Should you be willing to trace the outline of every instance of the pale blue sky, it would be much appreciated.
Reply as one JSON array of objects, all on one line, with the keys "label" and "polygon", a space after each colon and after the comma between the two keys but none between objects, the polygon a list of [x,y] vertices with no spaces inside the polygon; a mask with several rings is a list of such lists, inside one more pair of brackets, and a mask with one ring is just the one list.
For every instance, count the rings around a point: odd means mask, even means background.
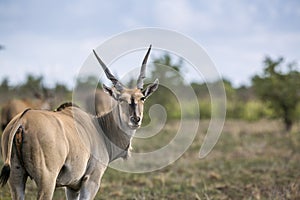
[{"label": "pale blue sky", "polygon": [[203,1],[159,0],[145,1],[131,0],[127,1],[77,0],[68,1],[50,0],[43,1],[35,0],[22,1],[18,0],[0,0],[0,44],[5,46],[5,49],[0,51],[0,79],[7,76],[13,85],[24,80],[26,74],[31,73],[44,76],[46,82],[50,85],[58,81],[72,86],[76,73],[92,50],[109,38],[121,32],[144,27],[159,27],[177,31],[193,39],[203,47],[214,62],[221,75],[231,80],[235,85],[248,84],[252,76],[262,71],[262,60],[267,54],[274,58],[282,55],[289,61],[300,61],[300,1],[294,0],[255,0],[249,1],[237,0],[231,1],[221,0]]}]

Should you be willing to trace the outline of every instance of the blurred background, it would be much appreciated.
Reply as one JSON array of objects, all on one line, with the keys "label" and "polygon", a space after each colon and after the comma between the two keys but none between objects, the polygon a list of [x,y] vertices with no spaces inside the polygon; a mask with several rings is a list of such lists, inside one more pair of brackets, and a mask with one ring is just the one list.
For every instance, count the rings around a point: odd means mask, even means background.
[{"label": "blurred background", "polygon": [[[285,122],[288,130],[291,123],[300,116],[299,99],[299,67],[298,63],[300,58],[299,48],[300,44],[300,3],[296,1],[275,1],[271,3],[258,1],[237,1],[230,3],[223,1],[206,2],[198,1],[155,1],[147,2],[131,1],[123,2],[109,1],[74,1],[70,2],[50,1],[24,1],[0,1],[0,65],[1,69],[0,78],[1,104],[13,97],[32,97],[34,92],[45,93],[45,90],[52,90],[55,98],[54,106],[66,99],[70,100],[70,92],[78,84],[93,84],[97,77],[88,77],[83,80],[76,79],[78,71],[91,51],[104,41],[121,32],[144,27],[159,27],[177,31],[190,37],[202,46],[215,63],[217,68],[224,80],[228,100],[227,109],[227,117],[240,119],[253,120],[281,117]],[[199,99],[202,117],[209,118],[209,96],[205,88],[205,83],[199,79],[191,78],[188,84],[192,85]],[[151,61],[174,66],[179,73],[186,72],[184,63],[165,53],[152,56]],[[126,66],[140,61],[133,57],[117,69],[121,73],[127,70]],[[171,116],[178,116],[176,109],[177,105],[170,101],[174,108],[169,110]],[[271,84],[261,87],[268,79]],[[282,101],[277,104],[274,100],[279,100],[282,95]],[[271,91],[275,94],[264,94]],[[294,119],[285,119],[289,116]]]},{"label": "blurred background", "polygon": [[[0,0],[0,109],[11,99],[26,99],[30,101],[38,100],[47,101],[53,110],[62,102],[72,100],[72,91],[75,87],[90,88],[98,81],[98,77],[90,76],[83,79],[76,79],[78,71],[92,50],[108,39],[121,32],[144,27],[156,27],[177,31],[191,38],[205,49],[221,75],[227,97],[227,115],[224,130],[217,147],[205,161],[197,160],[197,154],[211,115],[211,100],[206,84],[217,84],[213,82],[208,83],[192,78],[184,83],[177,79],[177,74],[165,74],[160,71],[155,63],[170,66],[184,77],[187,67],[184,61],[167,53],[153,54],[150,59],[153,64],[151,73],[147,75],[148,80],[167,79],[174,85],[192,86],[197,97],[202,122],[197,142],[186,155],[192,157],[183,156],[176,167],[169,167],[153,175],[150,180],[142,175],[122,175],[110,170],[104,181],[103,198],[131,198],[135,199],[152,198],[176,199],[177,197],[203,199],[242,199],[248,197],[255,199],[300,199],[300,176],[299,172],[300,154],[300,70],[299,66],[300,56],[300,2],[296,0],[252,1],[227,1],[223,0],[209,1],[176,0],[172,1],[139,1],[135,0],[123,1],[72,1]],[[166,88],[162,87],[151,97],[146,105],[146,112],[153,103],[159,103],[165,107],[170,123],[175,123],[181,116],[179,105],[174,95]],[[126,72],[126,66],[140,62],[140,58],[127,59],[120,73]],[[142,142],[136,146],[138,151],[148,147]],[[193,116],[193,106],[185,117]],[[162,131],[171,134],[170,126]],[[190,163],[189,171],[184,163]],[[0,194],[4,198],[8,190]],[[149,120],[149,116],[145,115],[145,121]],[[111,187],[116,188],[118,192],[112,190]],[[122,188],[122,185],[133,186]],[[178,174],[185,178],[178,178]],[[57,199],[61,198],[58,192]],[[142,185],[144,190],[139,190]]]},{"label": "blurred background", "polygon": [[[26,74],[40,75],[44,76],[44,81],[50,86],[54,86],[57,81],[64,84],[71,88],[74,84],[74,77],[91,50],[114,35],[124,31],[144,27],[160,27],[177,31],[192,38],[204,48],[215,63],[222,76],[231,81],[234,86],[250,85],[252,76],[262,72],[263,67],[262,62],[267,55],[275,59],[282,56],[291,62],[299,60],[299,53],[298,49],[300,41],[299,10],[299,2],[295,0],[283,1],[262,2],[257,0],[253,1],[235,1],[230,3],[220,0],[211,2],[199,1],[163,1],[155,0],[150,2],[130,1],[123,2],[113,1],[46,1],[42,2],[31,0],[25,2],[1,0],[0,5],[0,24],[1,52],[0,56],[1,78],[8,77],[11,84],[16,84],[26,81]],[[64,76],[57,76],[57,74],[64,74]]]}]

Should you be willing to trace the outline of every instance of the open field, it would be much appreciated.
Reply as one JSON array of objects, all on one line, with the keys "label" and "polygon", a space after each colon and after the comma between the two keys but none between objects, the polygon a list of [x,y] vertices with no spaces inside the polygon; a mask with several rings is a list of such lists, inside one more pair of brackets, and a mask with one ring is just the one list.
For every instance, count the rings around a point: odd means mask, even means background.
[{"label": "open field", "polygon": [[[112,169],[108,169],[102,180],[101,188],[96,199],[300,199],[300,127],[294,127],[293,132],[288,134],[282,132],[283,128],[278,121],[262,121],[249,123],[241,121],[230,121],[229,119],[226,123],[222,134],[217,144],[211,153],[204,159],[199,159],[198,155],[207,125],[206,121],[200,123],[199,133],[193,143],[180,159],[169,166],[154,172],[142,174],[133,174],[121,172]],[[173,127],[177,127],[177,122],[170,122],[162,133],[152,139],[143,141],[137,140],[133,142],[133,146],[138,152],[153,150],[157,147],[167,143],[174,135]],[[35,199],[35,185],[29,180],[26,199]],[[0,199],[10,199],[9,188],[6,186],[0,189]],[[65,199],[63,189],[57,189],[55,193],[54,199]]]}]

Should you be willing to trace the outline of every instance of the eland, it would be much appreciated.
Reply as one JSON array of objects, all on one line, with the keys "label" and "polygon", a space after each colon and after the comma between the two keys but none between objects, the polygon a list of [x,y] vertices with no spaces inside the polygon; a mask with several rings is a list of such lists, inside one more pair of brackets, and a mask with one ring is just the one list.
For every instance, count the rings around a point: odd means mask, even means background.
[{"label": "eland", "polygon": [[33,110],[27,109],[22,113],[17,115],[8,125],[4,131],[2,138],[2,152],[4,163],[0,177],[0,184],[4,185],[8,182],[13,199],[24,199],[26,182],[28,176],[35,181],[38,190],[37,199],[44,200],[52,199],[54,191],[56,187],[65,187],[67,199],[94,199],[100,187],[101,179],[109,163],[118,158],[127,158],[130,152],[131,140],[136,131],[141,125],[143,114],[144,101],[158,88],[158,80],[150,84],[144,89],[144,81],[147,60],[152,46],[150,46],[143,60],[136,88],[130,89],[125,87],[110,71],[93,49],[94,55],[102,67],[107,77],[113,83],[112,87],[103,86],[104,91],[108,93],[116,102],[116,106],[109,112],[100,116],[94,116],[87,113],[72,104],[63,104],[57,111]]},{"label": "eland", "polygon": [[85,101],[86,107],[86,111],[95,115],[98,116],[104,115],[112,110],[112,108],[116,106],[116,101],[108,94],[102,90],[98,89],[94,92],[95,93],[88,96]]},{"label": "eland", "polygon": [[3,131],[10,121],[18,114],[22,112],[28,108],[37,109],[41,109],[50,110],[51,108],[50,102],[50,98],[48,94],[43,96],[38,93],[33,94],[35,95],[36,99],[25,99],[27,98],[21,99],[12,99],[5,103],[2,108],[1,111],[1,118],[0,122],[2,130]]}]

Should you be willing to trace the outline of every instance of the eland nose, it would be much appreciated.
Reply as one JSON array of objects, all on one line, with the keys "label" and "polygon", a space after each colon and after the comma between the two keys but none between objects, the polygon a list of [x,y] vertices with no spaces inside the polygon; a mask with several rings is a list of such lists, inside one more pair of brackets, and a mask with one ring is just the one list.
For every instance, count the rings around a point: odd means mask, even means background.
[{"label": "eland nose", "polygon": [[132,116],[134,117],[130,117],[131,122],[137,124],[139,121],[140,123],[140,117],[136,116],[137,117]]}]

